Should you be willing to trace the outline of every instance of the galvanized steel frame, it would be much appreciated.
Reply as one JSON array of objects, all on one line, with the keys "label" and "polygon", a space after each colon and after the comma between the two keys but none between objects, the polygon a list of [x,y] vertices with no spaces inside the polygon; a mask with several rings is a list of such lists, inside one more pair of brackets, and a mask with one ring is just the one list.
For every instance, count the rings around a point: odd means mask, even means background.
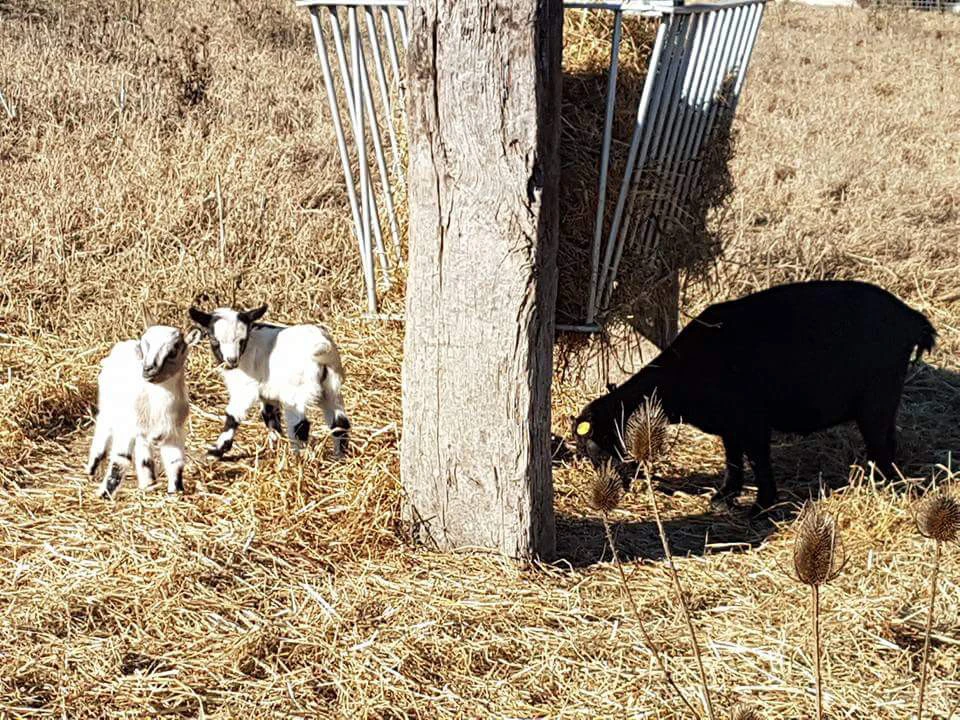
[{"label": "galvanized steel frame", "polygon": [[[598,331],[597,318],[611,301],[619,266],[628,242],[640,242],[644,253],[655,253],[661,216],[680,213],[699,179],[700,155],[722,112],[734,113],[767,0],[739,0],[714,4],[674,5],[671,0],[613,0],[604,2],[564,1],[566,11],[602,10],[614,13],[597,201],[592,243],[589,291],[585,299],[583,323],[557,327],[565,330]],[[407,0],[297,0],[296,5],[308,8],[346,185],[364,275],[368,313],[378,313],[377,266],[383,286],[390,287],[391,260],[386,251],[381,214],[385,215],[397,264],[402,262],[399,224],[393,191],[404,183],[397,140],[397,122],[407,122],[399,47],[408,47]],[[604,233],[623,16],[629,13],[660,18],[628,152],[626,164],[609,229]],[[320,17],[325,9],[346,104],[358,172],[355,178],[340,110],[336,79]],[[655,193],[644,218],[638,218],[638,200],[643,172],[658,168],[670,193]],[[367,154],[371,148],[380,183],[378,194]],[[392,163],[391,177],[380,124],[385,125]],[[345,12],[348,26],[349,60],[341,19]],[[375,88],[367,68],[367,55],[373,63]],[[361,31],[358,14],[363,13],[367,33]],[[630,232],[636,222],[643,223],[639,232]]]}]

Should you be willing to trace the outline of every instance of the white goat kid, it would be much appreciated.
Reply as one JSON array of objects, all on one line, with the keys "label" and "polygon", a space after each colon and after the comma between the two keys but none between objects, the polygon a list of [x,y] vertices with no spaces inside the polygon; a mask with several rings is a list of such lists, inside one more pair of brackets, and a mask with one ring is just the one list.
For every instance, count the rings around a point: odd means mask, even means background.
[{"label": "white goat kid", "polygon": [[222,372],[229,396],[223,429],[215,444],[208,453],[220,458],[231,449],[240,421],[244,419],[251,405],[259,399],[262,419],[268,429],[282,433],[279,409],[283,409],[287,434],[295,453],[308,441],[310,425],[306,415],[308,405],[320,404],[333,435],[335,456],[340,457],[346,451],[350,422],[344,410],[341,390],[344,374],[338,349],[328,330],[321,325],[305,324],[286,327],[254,322],[264,316],[267,305],[252,310],[240,311],[228,308],[219,308],[208,314],[196,308],[190,308],[190,318],[207,333],[215,359],[223,365]]},{"label": "white goat kid", "polygon": [[109,466],[97,494],[105,498],[112,497],[134,458],[139,487],[144,490],[155,483],[155,471],[151,453],[153,444],[158,445],[170,493],[181,492],[183,488],[184,446],[184,425],[188,414],[189,402],[184,375],[188,346],[180,331],[174,327],[154,325],[147,328],[141,339],[118,342],[102,362],[98,380],[98,414],[86,469],[92,477],[109,450]]}]

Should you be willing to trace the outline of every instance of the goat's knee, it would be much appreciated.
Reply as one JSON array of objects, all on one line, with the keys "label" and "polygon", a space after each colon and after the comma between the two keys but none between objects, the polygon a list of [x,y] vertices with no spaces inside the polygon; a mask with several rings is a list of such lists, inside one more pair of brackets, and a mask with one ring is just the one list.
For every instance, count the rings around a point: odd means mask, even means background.
[{"label": "goat's knee", "polygon": [[231,414],[229,410],[226,414],[222,431],[218,437],[214,446],[208,449],[208,454],[213,456],[219,458],[229,452],[232,448],[239,422],[238,418]]},{"label": "goat's knee", "polygon": [[286,426],[288,438],[293,448],[294,452],[298,452],[300,448],[308,442],[310,429],[310,423],[305,414],[305,409],[289,406],[284,406],[284,419]]},{"label": "goat's knee", "polygon": [[89,476],[94,476],[99,465],[106,456],[111,434],[106,423],[98,417],[95,427],[93,438],[91,444],[85,469]]},{"label": "goat's knee", "polygon": [[152,486],[155,481],[155,468],[152,457],[150,445],[146,438],[138,437],[135,446],[134,458],[139,488],[143,490]]},{"label": "goat's knee", "polygon": [[112,452],[110,456],[109,464],[104,478],[98,490],[98,496],[105,499],[111,498],[123,480],[132,462],[132,447],[128,447],[118,452]]}]

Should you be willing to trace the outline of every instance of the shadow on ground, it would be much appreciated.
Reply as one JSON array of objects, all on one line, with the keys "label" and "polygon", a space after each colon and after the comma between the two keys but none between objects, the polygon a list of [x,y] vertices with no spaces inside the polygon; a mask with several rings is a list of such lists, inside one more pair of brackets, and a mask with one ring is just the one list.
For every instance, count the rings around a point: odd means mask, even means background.
[{"label": "shadow on ground", "polygon": [[[663,525],[672,551],[676,556],[703,555],[716,552],[742,552],[758,546],[776,527],[769,521],[749,522],[744,514],[723,514],[708,512],[667,520]],[[580,568],[612,559],[601,520],[597,518],[557,515],[557,551],[560,564]],[[635,522],[618,522],[610,525],[621,561],[664,559],[664,555],[656,523],[652,519]]]},{"label": "shadow on ground", "polygon": [[[781,502],[768,518],[749,521],[744,507],[730,513],[710,511],[706,496],[722,485],[722,475],[697,472],[684,475],[681,468],[655,480],[656,492],[669,496],[679,493],[703,496],[704,512],[666,520],[663,525],[673,553],[677,556],[746,551],[758,546],[782,523],[793,520],[805,500],[847,485],[854,465],[864,465],[862,437],[852,424],[803,437],[775,435],[771,453]],[[930,479],[950,463],[953,455],[960,457],[960,373],[920,363],[909,370],[898,420],[898,466],[905,478]],[[557,550],[560,563],[580,567],[612,560],[602,522],[597,517],[582,517],[560,514],[557,519]],[[652,518],[614,524],[613,529],[620,560],[661,560],[664,556],[656,524]],[[752,477],[749,472],[745,482],[751,486]]]}]

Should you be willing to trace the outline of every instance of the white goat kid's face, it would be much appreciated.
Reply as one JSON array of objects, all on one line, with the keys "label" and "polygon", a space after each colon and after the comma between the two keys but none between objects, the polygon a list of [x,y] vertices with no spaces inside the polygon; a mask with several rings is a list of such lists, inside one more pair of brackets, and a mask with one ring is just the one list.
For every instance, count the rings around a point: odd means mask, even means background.
[{"label": "white goat kid's face", "polygon": [[183,367],[187,353],[187,346],[180,331],[175,327],[157,325],[147,328],[136,347],[142,363],[142,374],[144,379],[153,383],[162,383],[180,371]]},{"label": "white goat kid's face", "polygon": [[252,325],[266,313],[267,304],[254,309],[238,311],[231,308],[218,308],[211,313],[207,313],[195,307],[191,307],[188,313],[192,321],[207,334],[212,352],[218,363],[222,363],[229,370],[237,367],[246,347]]},{"label": "white goat kid's face", "polygon": [[210,333],[211,344],[215,353],[228,369],[236,368],[245,350],[249,334],[249,324],[242,319],[236,311],[220,309],[214,316]]}]

